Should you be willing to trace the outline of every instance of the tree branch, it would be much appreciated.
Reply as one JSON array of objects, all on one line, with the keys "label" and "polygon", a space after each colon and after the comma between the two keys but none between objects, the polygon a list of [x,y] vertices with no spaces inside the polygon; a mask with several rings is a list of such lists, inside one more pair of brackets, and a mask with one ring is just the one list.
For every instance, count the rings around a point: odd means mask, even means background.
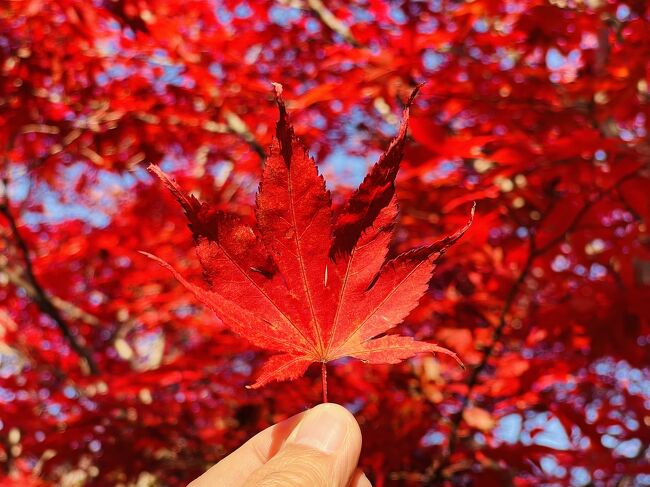
[{"label": "tree branch", "polygon": [[435,469],[430,478],[435,482],[440,481],[443,470],[448,465],[450,458],[456,450],[458,443],[458,431],[465,411],[470,404],[472,393],[479,382],[480,375],[485,369],[497,345],[501,340],[507,324],[507,318],[525,280],[528,276],[536,259],[547,252],[561,242],[568,235],[575,231],[582,220],[595,204],[611,193],[617,190],[622,184],[638,175],[642,168],[637,169],[623,176],[610,187],[593,195],[586,202],[569,223],[565,230],[540,247],[536,247],[535,233],[531,232],[529,240],[529,250],[527,258],[509,290],[500,313],[498,323],[493,332],[490,344],[485,348],[480,362],[470,373],[467,383],[467,392],[463,397],[460,409],[457,414],[453,416],[449,439],[448,448],[442,459]]},{"label": "tree branch", "polygon": [[356,48],[361,47],[361,45],[353,35],[348,27],[329,10],[321,0],[305,0],[309,10],[329,29],[342,37],[345,42]]},{"label": "tree branch", "polygon": [[[0,203],[0,213],[4,215],[9,224],[13,239],[21,254],[24,265],[26,279],[25,280],[31,290],[31,298],[43,313],[49,316],[55,323],[70,346],[80,358],[82,362],[82,368],[90,374],[95,375],[100,372],[93,358],[91,353],[78,339],[72,331],[69,325],[62,315],[59,308],[55,304],[43,288],[34,274],[33,267],[27,244],[19,230],[15,219],[9,208],[8,196],[5,192],[3,200]],[[82,316],[89,317],[86,313],[77,308],[77,315],[81,318]],[[63,304],[60,300],[58,304]],[[68,311],[73,311],[69,307]],[[25,290],[29,292],[26,286]]]},{"label": "tree branch", "polygon": [[266,160],[266,154],[264,148],[259,143],[244,121],[236,114],[228,110],[224,110],[223,113],[228,129],[243,139],[255,153],[256,152],[262,161]]},{"label": "tree branch", "polygon": [[5,452],[5,457],[3,463],[2,461],[4,474],[8,477],[14,473],[14,465],[15,467],[14,459],[12,451],[12,446],[9,441],[5,436],[0,436],[0,444]]},{"label": "tree branch", "polygon": [[[97,317],[89,313],[70,302],[56,296],[48,293],[48,298],[52,303],[58,309],[71,320],[79,320],[91,326],[95,327],[100,326],[101,322]],[[7,278],[14,286],[22,288],[26,293],[30,299],[35,300],[39,298],[36,290],[29,281],[23,278],[20,272],[14,270],[4,265],[0,261],[0,272],[7,276]]]}]

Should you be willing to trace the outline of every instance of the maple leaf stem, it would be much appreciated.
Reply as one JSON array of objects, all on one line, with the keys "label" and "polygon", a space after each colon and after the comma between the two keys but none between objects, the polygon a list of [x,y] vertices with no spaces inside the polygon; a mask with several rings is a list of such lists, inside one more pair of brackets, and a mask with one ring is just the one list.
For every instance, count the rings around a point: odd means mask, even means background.
[{"label": "maple leaf stem", "polygon": [[322,385],[323,399],[323,403],[327,403],[328,401],[327,386],[327,371],[326,364],[325,362],[321,362],[321,375]]}]

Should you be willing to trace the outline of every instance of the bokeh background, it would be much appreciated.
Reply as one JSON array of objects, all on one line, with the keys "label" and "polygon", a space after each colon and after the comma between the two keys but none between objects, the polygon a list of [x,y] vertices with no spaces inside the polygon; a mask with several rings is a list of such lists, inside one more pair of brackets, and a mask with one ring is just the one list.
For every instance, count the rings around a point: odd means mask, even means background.
[{"label": "bokeh background", "polygon": [[413,108],[407,151],[397,183],[402,216],[393,251],[406,249],[456,230],[477,201],[475,225],[439,266],[427,295],[398,331],[454,349],[468,366],[465,372],[443,357],[421,356],[397,366],[369,366],[344,360],[330,368],[330,397],[355,412],[364,432],[363,468],[376,486],[556,486],[650,486],[650,238],[647,231],[650,212],[650,9],[644,0],[223,1],[209,0],[3,0],[0,11],[0,486],[182,486],[260,429],[320,401],[319,371],[310,370],[305,378],[252,391],[246,389],[265,355],[244,339],[231,334],[164,271],[138,253],[141,249],[158,254],[198,281],[200,272],[181,210],[143,168],[157,163],[187,190],[223,210],[253,219],[251,206],[277,116],[269,83],[281,81],[296,131],[319,163],[337,204],[344,199],[396,133],[403,101],[416,83],[427,82]]}]

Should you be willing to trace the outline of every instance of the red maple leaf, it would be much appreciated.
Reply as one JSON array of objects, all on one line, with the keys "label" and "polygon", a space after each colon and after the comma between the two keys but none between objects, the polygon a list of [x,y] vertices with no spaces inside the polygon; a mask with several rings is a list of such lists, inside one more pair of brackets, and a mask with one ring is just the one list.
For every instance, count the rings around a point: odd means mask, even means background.
[{"label": "red maple leaf", "polygon": [[426,291],[435,265],[446,249],[462,236],[469,227],[472,219],[456,233],[432,244],[413,249],[387,261],[386,257],[398,214],[394,181],[403,154],[410,104],[417,91],[413,93],[406,107],[398,134],[335,219],[332,212],[330,196],[314,162],[294,135],[281,95],[281,87],[276,84],[276,97],[280,115],[270,153],[265,165],[256,203],[257,228],[248,226],[235,217],[213,209],[184,192],[155,165],[148,169],[160,178],[183,207],[195,239],[197,251],[209,290],[190,283],[166,262],[146,253],[169,270],[201,302],[210,307],[227,326],[259,347],[278,352],[267,361],[252,388],[257,388],[273,380],[288,380],[302,376],[311,363],[321,362],[324,400],[326,401],[326,363],[343,357],[353,357],[368,363],[396,363],[422,352],[440,352],[451,356],[462,365],[456,354],[441,346],[407,337],[384,333],[404,320]]}]

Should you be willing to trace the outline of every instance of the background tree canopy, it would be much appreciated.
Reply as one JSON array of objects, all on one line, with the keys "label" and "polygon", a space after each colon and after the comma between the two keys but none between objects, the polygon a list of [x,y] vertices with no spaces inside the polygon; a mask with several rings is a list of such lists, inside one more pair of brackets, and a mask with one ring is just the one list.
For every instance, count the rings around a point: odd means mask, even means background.
[{"label": "background tree canopy", "polygon": [[156,163],[199,199],[253,222],[252,204],[277,117],[270,82],[281,82],[296,132],[319,162],[339,205],[397,132],[401,110],[415,84],[426,82],[413,106],[406,152],[397,183],[401,215],[391,255],[457,230],[477,201],[475,225],[444,257],[424,298],[397,331],[456,350],[468,368],[465,372],[441,357],[421,356],[399,365],[381,366],[345,359],[329,369],[330,398],[354,411],[364,431],[362,466],[375,486],[650,485],[650,237],[647,230],[650,213],[650,7],[642,0],[521,0],[425,1],[7,0],[0,9],[0,485],[175,486],[186,483],[260,429],[320,401],[320,369],[313,366],[302,380],[246,390],[267,354],[227,330],[169,274],[137,251],[152,251],[192,278],[201,279],[190,232],[175,202],[144,168]]}]

